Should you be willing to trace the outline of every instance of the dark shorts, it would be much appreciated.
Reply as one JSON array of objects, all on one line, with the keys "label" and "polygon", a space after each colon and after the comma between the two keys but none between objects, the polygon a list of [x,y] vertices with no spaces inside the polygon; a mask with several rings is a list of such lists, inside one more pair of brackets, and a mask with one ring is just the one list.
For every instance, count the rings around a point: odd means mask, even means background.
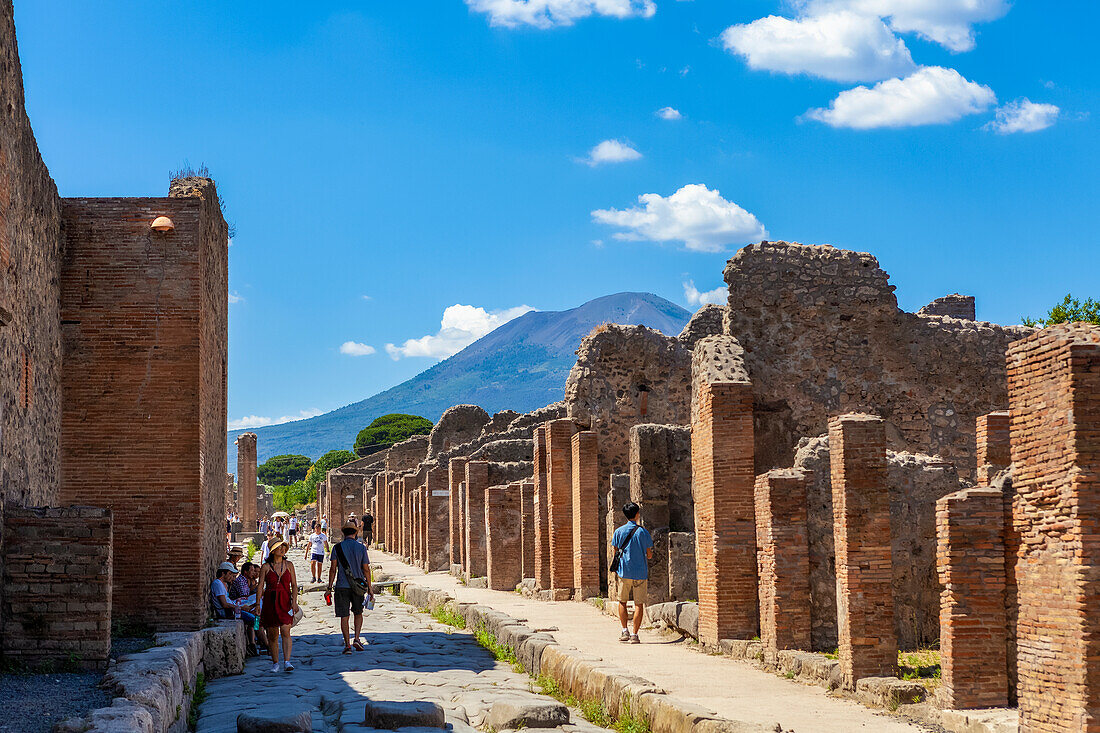
[{"label": "dark shorts", "polygon": [[349,611],[355,615],[361,615],[363,611],[365,596],[360,596],[354,593],[348,588],[334,588],[334,609],[336,618],[345,618],[349,616]]},{"label": "dark shorts", "polygon": [[324,554],[313,553],[311,556],[311,561],[320,563],[324,561]]},{"label": "dark shorts", "polygon": [[289,531],[289,535],[292,536],[296,536],[298,531],[297,529],[290,529]]}]

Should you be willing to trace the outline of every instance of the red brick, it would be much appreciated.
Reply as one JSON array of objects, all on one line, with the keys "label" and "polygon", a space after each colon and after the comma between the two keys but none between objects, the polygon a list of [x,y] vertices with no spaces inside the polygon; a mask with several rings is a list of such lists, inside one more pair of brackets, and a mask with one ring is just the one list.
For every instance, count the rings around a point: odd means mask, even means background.
[{"label": "red brick", "polygon": [[806,506],[810,475],[804,470],[772,470],[758,477],[755,486],[755,508],[759,588],[761,641],[767,646],[772,660],[775,651],[782,649],[810,649],[811,640],[809,550]]},{"label": "red brick", "polygon": [[572,539],[573,559],[573,583],[578,601],[600,595],[599,528],[600,519],[598,494],[599,470],[597,433],[588,431],[575,433],[572,437],[571,460],[573,533]]}]

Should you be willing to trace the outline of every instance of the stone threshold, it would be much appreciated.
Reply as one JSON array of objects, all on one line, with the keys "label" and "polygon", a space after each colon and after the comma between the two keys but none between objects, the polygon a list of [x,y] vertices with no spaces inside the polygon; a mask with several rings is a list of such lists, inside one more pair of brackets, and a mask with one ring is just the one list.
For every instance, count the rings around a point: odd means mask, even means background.
[{"label": "stone threshold", "polygon": [[245,636],[242,621],[224,620],[195,632],[156,633],[153,648],[124,656],[109,666],[102,683],[115,696],[110,706],[94,710],[81,718],[73,718],[58,724],[55,733],[116,733],[123,731],[138,733],[181,733],[188,730],[188,721],[199,673],[203,673],[207,680],[243,672],[246,652]]}]

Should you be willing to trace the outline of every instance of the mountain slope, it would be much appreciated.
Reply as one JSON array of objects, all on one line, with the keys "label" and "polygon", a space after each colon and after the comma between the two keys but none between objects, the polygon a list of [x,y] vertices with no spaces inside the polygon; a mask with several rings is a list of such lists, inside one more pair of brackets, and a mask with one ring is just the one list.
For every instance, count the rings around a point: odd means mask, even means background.
[{"label": "mountain slope", "polygon": [[[491,414],[504,408],[526,413],[563,398],[564,385],[581,340],[594,326],[607,322],[645,325],[675,337],[691,317],[690,311],[650,293],[620,293],[595,299],[573,309],[559,312],[531,312],[506,323],[454,355],[405,382],[369,398],[313,418],[250,430],[258,434],[258,459],[261,463],[273,455],[292,453],[307,455],[314,459],[330,449],[351,447],[358,432],[379,415],[395,412],[419,414],[434,421],[451,405],[468,403],[480,405]],[[229,471],[236,473],[235,437],[245,430],[228,432]]]}]

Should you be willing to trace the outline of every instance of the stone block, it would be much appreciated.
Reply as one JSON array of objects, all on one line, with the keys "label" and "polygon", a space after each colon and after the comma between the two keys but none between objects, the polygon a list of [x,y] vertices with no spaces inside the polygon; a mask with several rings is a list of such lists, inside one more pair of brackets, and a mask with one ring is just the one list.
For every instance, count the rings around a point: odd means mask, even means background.
[{"label": "stone block", "polygon": [[445,727],[445,713],[442,707],[434,702],[426,701],[403,702],[371,700],[365,706],[364,725],[375,728],[393,730],[409,727],[421,727],[441,729]]},{"label": "stone block", "polygon": [[252,711],[238,715],[236,722],[236,733],[312,733],[312,718],[310,709],[298,708],[284,708],[276,705],[274,708],[257,711]]},{"label": "stone block", "polygon": [[530,728],[555,728],[569,723],[570,717],[568,708],[556,701],[534,698],[533,699],[501,700],[493,703],[486,718],[485,725],[495,730]]},{"label": "stone block", "polygon": [[669,599],[678,601],[697,600],[698,594],[695,537],[694,532],[670,532],[668,536],[668,577]]}]

